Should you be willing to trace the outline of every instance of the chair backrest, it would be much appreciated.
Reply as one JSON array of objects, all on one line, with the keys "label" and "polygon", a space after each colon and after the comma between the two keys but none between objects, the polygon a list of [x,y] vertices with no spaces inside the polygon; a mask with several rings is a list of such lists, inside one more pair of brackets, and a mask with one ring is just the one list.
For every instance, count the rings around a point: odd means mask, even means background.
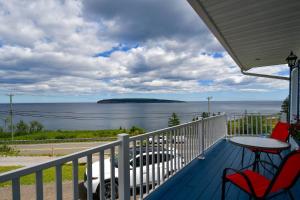
[{"label": "chair backrest", "polygon": [[289,134],[289,124],[284,122],[278,122],[273,130],[271,136],[269,137],[285,142],[288,140]]},{"label": "chair backrest", "polygon": [[271,190],[275,192],[282,189],[287,189],[291,187],[295,182],[299,176],[300,174],[300,150],[295,150],[297,151],[294,151],[287,156],[280,166],[278,171],[274,178]]}]

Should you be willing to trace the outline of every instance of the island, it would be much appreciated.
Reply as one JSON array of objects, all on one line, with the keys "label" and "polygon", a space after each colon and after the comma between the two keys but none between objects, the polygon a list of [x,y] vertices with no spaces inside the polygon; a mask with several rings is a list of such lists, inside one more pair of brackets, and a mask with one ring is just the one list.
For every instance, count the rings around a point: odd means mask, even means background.
[{"label": "island", "polygon": [[102,104],[106,104],[121,103],[184,103],[184,101],[174,100],[157,99],[143,98],[121,98],[117,99],[106,99],[100,100],[96,103]]}]

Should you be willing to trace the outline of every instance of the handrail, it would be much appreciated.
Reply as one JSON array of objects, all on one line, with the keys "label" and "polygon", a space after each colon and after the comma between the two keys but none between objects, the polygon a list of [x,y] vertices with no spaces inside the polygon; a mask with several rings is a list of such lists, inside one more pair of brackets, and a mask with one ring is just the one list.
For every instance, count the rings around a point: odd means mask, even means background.
[{"label": "handrail", "polygon": [[96,147],[78,152],[68,155],[49,161],[39,164],[36,165],[23,168],[14,170],[0,174],[0,182],[4,182],[18,177],[34,173],[38,171],[66,163],[74,160],[80,158],[84,157],[89,154],[93,154],[108,149],[112,147],[117,146],[122,142],[118,140],[118,141],[113,142]]},{"label": "handrail", "polygon": [[148,136],[149,136],[163,132],[173,131],[174,130],[180,128],[180,127],[189,125],[196,124],[196,123],[204,120],[204,121],[218,117],[222,116],[224,115],[215,115],[217,116],[212,116],[204,118],[201,118],[197,120],[190,122],[188,122],[174,126],[161,129],[153,131],[139,135],[130,137],[130,139],[128,140],[132,141],[138,139],[144,138]]}]

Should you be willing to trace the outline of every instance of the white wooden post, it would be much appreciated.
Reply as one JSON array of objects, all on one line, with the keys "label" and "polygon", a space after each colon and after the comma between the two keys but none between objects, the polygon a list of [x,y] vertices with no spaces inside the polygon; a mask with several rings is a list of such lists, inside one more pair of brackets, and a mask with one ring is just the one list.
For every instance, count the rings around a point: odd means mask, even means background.
[{"label": "white wooden post", "polygon": [[118,166],[119,179],[118,184],[119,182],[119,198],[122,200],[129,200],[130,198],[130,182],[129,163],[129,135],[127,134],[120,134],[119,133],[118,138],[121,142],[120,146],[119,147]]}]

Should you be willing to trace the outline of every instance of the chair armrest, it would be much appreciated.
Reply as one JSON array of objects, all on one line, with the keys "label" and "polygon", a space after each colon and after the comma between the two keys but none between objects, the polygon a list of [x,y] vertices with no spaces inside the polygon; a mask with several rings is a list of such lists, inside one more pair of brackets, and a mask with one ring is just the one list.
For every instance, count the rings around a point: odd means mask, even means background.
[{"label": "chair armrest", "polygon": [[251,193],[255,196],[256,196],[253,186],[250,180],[247,176],[243,171],[231,168],[225,168],[223,171],[223,181],[227,179],[226,178],[227,173],[229,170],[234,172],[240,175],[244,178],[250,189]]}]

